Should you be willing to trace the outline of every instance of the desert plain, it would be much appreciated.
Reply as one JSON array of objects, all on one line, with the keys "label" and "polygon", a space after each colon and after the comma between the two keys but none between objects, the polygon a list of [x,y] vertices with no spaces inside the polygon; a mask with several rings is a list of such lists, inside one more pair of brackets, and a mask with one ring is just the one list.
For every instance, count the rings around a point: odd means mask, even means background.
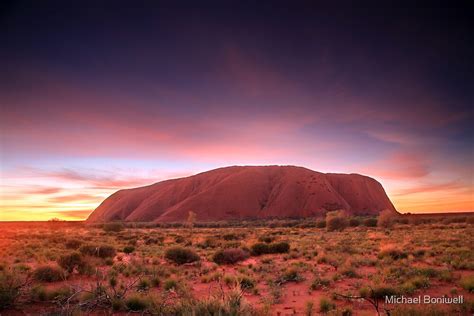
[{"label": "desert plain", "polygon": [[[333,211],[325,218],[316,219],[194,223],[130,223],[42,222],[0,223],[0,315],[202,315],[471,315],[474,311],[474,217],[470,213],[432,216],[415,215],[367,217],[348,217]],[[462,298],[462,303],[418,304],[389,304],[385,297],[403,297]]]}]

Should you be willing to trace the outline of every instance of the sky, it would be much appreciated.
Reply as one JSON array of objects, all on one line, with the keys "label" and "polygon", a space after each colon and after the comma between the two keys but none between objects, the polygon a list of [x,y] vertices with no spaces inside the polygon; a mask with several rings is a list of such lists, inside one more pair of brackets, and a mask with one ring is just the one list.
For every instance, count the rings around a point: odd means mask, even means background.
[{"label": "sky", "polygon": [[139,186],[230,165],[296,165],[322,172],[357,173],[368,175],[380,181],[399,212],[450,212],[474,210],[473,172],[474,150],[473,144],[474,52],[470,11],[459,2],[457,7],[409,6],[399,2],[365,3],[355,7],[342,2],[334,6],[309,1],[227,2],[199,2],[199,7],[186,2],[58,1],[7,1],[0,6],[0,203],[0,220],[83,219],[109,195],[119,189]]}]

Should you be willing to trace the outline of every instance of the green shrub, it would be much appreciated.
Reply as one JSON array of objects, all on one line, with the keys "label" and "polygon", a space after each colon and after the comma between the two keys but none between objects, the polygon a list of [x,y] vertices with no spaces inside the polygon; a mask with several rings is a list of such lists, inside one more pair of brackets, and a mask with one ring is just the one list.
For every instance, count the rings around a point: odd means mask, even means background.
[{"label": "green shrub", "polygon": [[249,290],[255,288],[256,285],[256,281],[253,279],[249,277],[244,275],[245,276],[240,276],[238,279],[241,289],[245,290]]},{"label": "green shrub", "polygon": [[323,289],[329,287],[331,281],[329,279],[319,278],[321,277],[316,277],[312,282],[310,286],[310,289],[313,290],[318,290]]},{"label": "green shrub", "polygon": [[123,252],[127,254],[129,254],[135,251],[135,247],[133,246],[126,246],[123,248]]},{"label": "green shrub", "polygon": [[128,297],[125,301],[125,305],[129,310],[134,311],[143,311],[148,308],[149,304],[148,300],[142,297],[137,295],[135,295]]},{"label": "green shrub", "polygon": [[61,286],[63,287],[56,288],[49,290],[45,290],[46,300],[63,301],[70,297],[72,295],[72,291],[70,287],[66,286]]},{"label": "green shrub", "polygon": [[43,266],[36,268],[33,272],[33,278],[38,281],[47,282],[56,282],[65,279],[65,275],[63,270],[60,268],[55,266],[51,266],[47,265],[48,266]]},{"label": "green shrub", "polygon": [[175,242],[178,243],[184,243],[186,240],[183,236],[179,235],[175,237]]},{"label": "green shrub", "polygon": [[387,210],[383,210],[379,215],[377,220],[377,224],[379,227],[386,228],[390,228],[394,224],[396,217],[396,216],[393,211]]},{"label": "green shrub", "polygon": [[113,311],[121,311],[125,309],[126,307],[126,306],[125,302],[121,299],[113,298],[111,302],[111,306]]},{"label": "green shrub", "polygon": [[179,284],[177,280],[173,279],[166,279],[163,285],[163,289],[166,291],[172,290],[173,289],[177,289],[178,285]]},{"label": "green shrub", "polygon": [[182,264],[195,262],[200,260],[200,258],[198,254],[191,249],[187,248],[179,247],[174,247],[167,249],[165,253],[165,258],[179,265],[183,265]]},{"label": "green shrub", "polygon": [[151,286],[154,287],[159,287],[161,283],[160,279],[157,277],[153,277],[151,280]]},{"label": "green shrub", "polygon": [[103,230],[106,232],[119,232],[123,230],[124,228],[123,224],[121,223],[106,223],[105,225],[104,223]]},{"label": "green shrub", "polygon": [[349,220],[349,226],[352,227],[356,227],[360,225],[360,220],[358,218],[352,217]]},{"label": "green shrub", "polygon": [[273,236],[261,236],[257,239],[261,242],[270,243],[274,241],[275,239],[275,237]]},{"label": "green shrub", "polygon": [[360,296],[365,298],[369,298],[375,300],[384,300],[386,296],[391,296],[396,295],[399,293],[394,288],[386,285],[379,285],[372,288],[364,287],[359,290]]},{"label": "green shrub", "polygon": [[328,212],[326,215],[326,230],[329,231],[343,231],[348,225],[347,215],[344,212],[340,211],[331,211],[333,212]]},{"label": "green shrub", "polygon": [[213,261],[218,264],[233,264],[237,262],[242,261],[248,258],[250,254],[246,251],[242,249],[238,248],[228,248],[226,249],[220,250],[215,253],[213,257]]},{"label": "green shrub", "polygon": [[390,247],[391,248],[387,248],[379,252],[378,257],[380,259],[387,257],[389,257],[394,260],[404,259],[408,257],[408,253],[399,249]]},{"label": "green shrub", "polygon": [[341,271],[341,274],[347,277],[352,278],[358,278],[360,277],[355,270],[351,267],[347,267]]},{"label": "green shrub", "polygon": [[227,233],[229,234],[225,234],[221,237],[225,240],[228,241],[234,240],[238,240],[241,239],[242,236],[240,235],[238,235],[234,233]]},{"label": "green shrub", "polygon": [[116,253],[115,248],[111,246],[107,245],[101,245],[97,246],[88,244],[90,245],[84,245],[80,247],[80,252],[85,255],[93,256],[103,258],[114,257]]},{"label": "green shrub", "polygon": [[335,309],[335,305],[332,301],[327,298],[321,298],[319,305],[320,308],[320,312],[324,314],[325,313],[327,313],[334,309]]},{"label": "green shrub", "polygon": [[270,248],[268,244],[264,243],[257,243],[251,246],[251,251],[253,255],[257,256],[270,253]]},{"label": "green shrub", "polygon": [[149,280],[147,279],[142,279],[138,282],[137,287],[137,291],[146,291],[150,288],[151,284]]},{"label": "green shrub", "polygon": [[20,294],[20,290],[22,286],[22,283],[19,278],[15,275],[11,273],[3,272],[3,270],[0,274],[0,310],[5,309],[14,305],[16,300]]},{"label": "green shrub", "polygon": [[257,243],[251,246],[251,251],[253,255],[258,256],[264,254],[285,253],[286,253],[290,250],[290,245],[286,242],[279,242],[277,243],[269,243],[271,244],[263,243]]},{"label": "green shrub", "polygon": [[277,279],[277,283],[281,284],[289,282],[299,282],[304,280],[304,278],[295,268],[291,268],[286,270],[282,273],[282,275]]},{"label": "green shrub", "polygon": [[323,218],[323,220],[318,220],[316,223],[316,227],[319,228],[325,228],[326,226],[326,222]]},{"label": "green shrub", "polygon": [[30,293],[33,300],[40,301],[46,301],[48,298],[48,294],[44,286],[40,285],[36,285],[31,289],[31,293]]},{"label": "green shrub", "polygon": [[215,248],[221,243],[216,238],[212,237],[206,237],[204,241],[196,245],[199,246],[197,247],[204,249],[211,248]]},{"label": "green shrub", "polygon": [[473,291],[474,293],[474,275],[470,275],[462,279],[460,283],[461,287],[466,290],[472,293]]},{"label": "green shrub", "polygon": [[75,239],[70,239],[65,242],[65,244],[66,248],[75,250],[79,248],[82,244],[82,241]]},{"label": "green shrub", "polygon": [[367,227],[376,227],[377,225],[377,219],[375,218],[368,218],[364,220],[364,225]]},{"label": "green shrub", "polygon": [[71,273],[76,269],[80,270],[81,268],[82,267],[86,264],[80,252],[73,252],[68,254],[60,256],[56,263],[60,264],[58,265],[68,272]]},{"label": "green shrub", "polygon": [[273,253],[286,253],[289,251],[290,247],[290,245],[286,242],[277,242],[279,243],[274,243],[270,244],[270,252]]}]

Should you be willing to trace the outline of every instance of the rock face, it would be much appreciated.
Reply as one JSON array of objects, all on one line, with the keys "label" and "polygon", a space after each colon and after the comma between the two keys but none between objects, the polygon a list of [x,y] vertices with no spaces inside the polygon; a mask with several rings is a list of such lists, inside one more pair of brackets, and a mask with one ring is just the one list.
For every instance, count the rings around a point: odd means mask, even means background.
[{"label": "rock face", "polygon": [[324,174],[300,167],[290,166],[234,166],[213,170],[188,177],[164,181],[148,186],[118,191],[103,201],[95,211],[88,218],[88,222],[103,222],[120,220],[133,221],[180,222],[186,220],[190,210],[197,214],[196,221],[205,221],[281,218],[296,218],[320,216],[331,210],[344,210],[353,215],[375,215],[385,209],[397,212],[380,183],[369,177],[357,174]]}]

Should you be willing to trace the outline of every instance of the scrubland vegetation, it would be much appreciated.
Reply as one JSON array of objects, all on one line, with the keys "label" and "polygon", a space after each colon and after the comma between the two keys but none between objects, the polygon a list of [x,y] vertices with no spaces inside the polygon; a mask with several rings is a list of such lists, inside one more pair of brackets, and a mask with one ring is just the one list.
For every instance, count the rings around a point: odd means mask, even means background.
[{"label": "scrubland vegetation", "polygon": [[[0,315],[14,314],[20,311],[34,315],[78,315],[93,312],[104,313],[166,315],[375,315],[471,315],[474,311],[474,228],[472,217],[429,218],[412,216],[396,217],[385,212],[378,218],[348,218],[344,213],[330,212],[326,219],[233,223],[196,223],[192,226],[177,224],[128,224],[116,223],[88,226],[83,223],[4,223],[0,224]],[[391,305],[384,302],[385,295],[425,296],[464,296],[464,304],[412,305]]]}]

